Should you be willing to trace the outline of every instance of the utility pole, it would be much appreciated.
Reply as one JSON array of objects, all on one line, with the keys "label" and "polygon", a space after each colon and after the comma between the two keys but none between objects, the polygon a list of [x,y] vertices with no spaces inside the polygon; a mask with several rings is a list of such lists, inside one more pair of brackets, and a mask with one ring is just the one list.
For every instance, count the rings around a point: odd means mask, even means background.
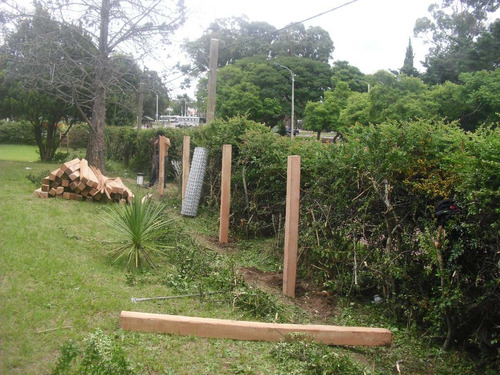
[{"label": "utility pole", "polygon": [[139,85],[139,96],[138,101],[137,120],[137,133],[139,134],[140,131],[142,126],[143,108],[144,87],[144,83],[141,81]]},{"label": "utility pole", "polygon": [[210,48],[210,62],[209,60],[210,68],[208,80],[208,90],[207,107],[206,122],[208,123],[215,119],[216,90],[217,68],[219,43],[219,39],[211,39]]}]

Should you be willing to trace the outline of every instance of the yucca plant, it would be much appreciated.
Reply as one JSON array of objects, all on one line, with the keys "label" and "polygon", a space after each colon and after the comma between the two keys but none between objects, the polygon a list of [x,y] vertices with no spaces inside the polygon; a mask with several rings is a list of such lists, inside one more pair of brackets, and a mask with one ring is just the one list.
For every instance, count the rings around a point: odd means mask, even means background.
[{"label": "yucca plant", "polygon": [[136,195],[132,203],[125,205],[121,205],[111,209],[107,213],[105,220],[113,229],[117,236],[113,242],[116,246],[112,251],[116,261],[122,258],[127,258],[129,267],[133,263],[136,268],[140,268],[143,258],[152,268],[154,266],[151,254],[156,253],[160,253],[169,246],[159,243],[159,238],[166,233],[170,220],[166,220],[164,216],[165,205],[156,203],[151,200]]}]

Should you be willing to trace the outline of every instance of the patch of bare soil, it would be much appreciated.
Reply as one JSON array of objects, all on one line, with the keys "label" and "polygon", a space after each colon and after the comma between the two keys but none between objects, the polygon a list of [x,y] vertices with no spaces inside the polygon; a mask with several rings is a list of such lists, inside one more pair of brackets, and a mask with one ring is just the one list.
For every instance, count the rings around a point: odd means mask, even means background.
[{"label": "patch of bare soil", "polygon": [[[334,316],[336,312],[336,301],[331,292],[323,291],[313,284],[299,280],[297,281],[296,290],[296,298],[292,299],[285,297],[282,292],[283,277],[282,272],[263,272],[254,267],[249,268],[239,268],[238,273],[242,276],[246,283],[276,296],[287,303],[293,303],[315,318],[320,322],[324,321],[328,318]],[[220,244],[217,238],[199,234],[192,234],[202,246],[213,251],[232,251],[237,249],[234,242],[230,240],[228,244]]]},{"label": "patch of bare soil", "polygon": [[[336,308],[335,300],[330,293],[321,290],[309,283],[298,281],[296,288],[296,298],[288,300],[294,303],[305,311],[319,320],[324,320],[334,315]],[[251,285],[272,294],[282,297],[282,289],[283,277],[282,272],[263,272],[255,268],[242,268],[238,271],[247,284]]]}]

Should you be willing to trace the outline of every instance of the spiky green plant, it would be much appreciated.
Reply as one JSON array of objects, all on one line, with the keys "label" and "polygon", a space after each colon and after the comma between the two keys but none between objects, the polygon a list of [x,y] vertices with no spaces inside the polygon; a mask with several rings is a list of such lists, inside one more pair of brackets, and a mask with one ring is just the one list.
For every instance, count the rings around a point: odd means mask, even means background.
[{"label": "spiky green plant", "polygon": [[122,258],[127,258],[129,267],[132,262],[136,268],[140,268],[143,258],[151,267],[155,267],[151,256],[154,253],[160,253],[168,247],[160,242],[160,238],[167,232],[171,220],[167,220],[164,215],[165,206],[157,203],[150,199],[144,199],[137,195],[131,204],[123,205],[110,209],[105,217],[105,221],[112,227],[116,234],[116,238],[113,242],[117,246],[111,250],[117,261]]}]

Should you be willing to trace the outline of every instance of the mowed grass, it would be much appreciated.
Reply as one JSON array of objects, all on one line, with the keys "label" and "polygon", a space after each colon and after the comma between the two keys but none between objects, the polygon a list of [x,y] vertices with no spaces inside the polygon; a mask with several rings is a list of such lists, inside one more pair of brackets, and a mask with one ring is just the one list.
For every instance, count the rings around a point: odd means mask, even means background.
[{"label": "mowed grass", "polygon": [[0,160],[33,162],[41,160],[40,159],[37,146],[27,145],[18,145],[0,144]]},{"label": "mowed grass", "polygon": [[229,306],[216,303],[204,303],[196,299],[189,299],[133,304],[130,297],[145,297],[177,294],[165,287],[161,275],[168,275],[169,264],[162,264],[154,277],[139,274],[137,279],[146,281],[136,283],[132,286],[127,281],[126,265],[112,262],[108,254],[111,233],[100,218],[109,205],[56,199],[43,199],[32,197],[36,186],[25,177],[29,173],[36,175],[42,171],[56,169],[59,165],[43,163],[29,163],[31,170],[26,170],[27,162],[0,160],[0,343],[0,374],[48,374],[55,365],[61,344],[69,340],[80,342],[98,328],[111,335],[120,337],[130,359],[141,373],[205,374],[212,373],[231,374],[245,368],[253,373],[273,373],[273,362],[267,357],[273,345],[268,343],[254,343],[126,332],[119,330],[119,315],[122,310],[127,310],[237,319],[242,316]]}]

